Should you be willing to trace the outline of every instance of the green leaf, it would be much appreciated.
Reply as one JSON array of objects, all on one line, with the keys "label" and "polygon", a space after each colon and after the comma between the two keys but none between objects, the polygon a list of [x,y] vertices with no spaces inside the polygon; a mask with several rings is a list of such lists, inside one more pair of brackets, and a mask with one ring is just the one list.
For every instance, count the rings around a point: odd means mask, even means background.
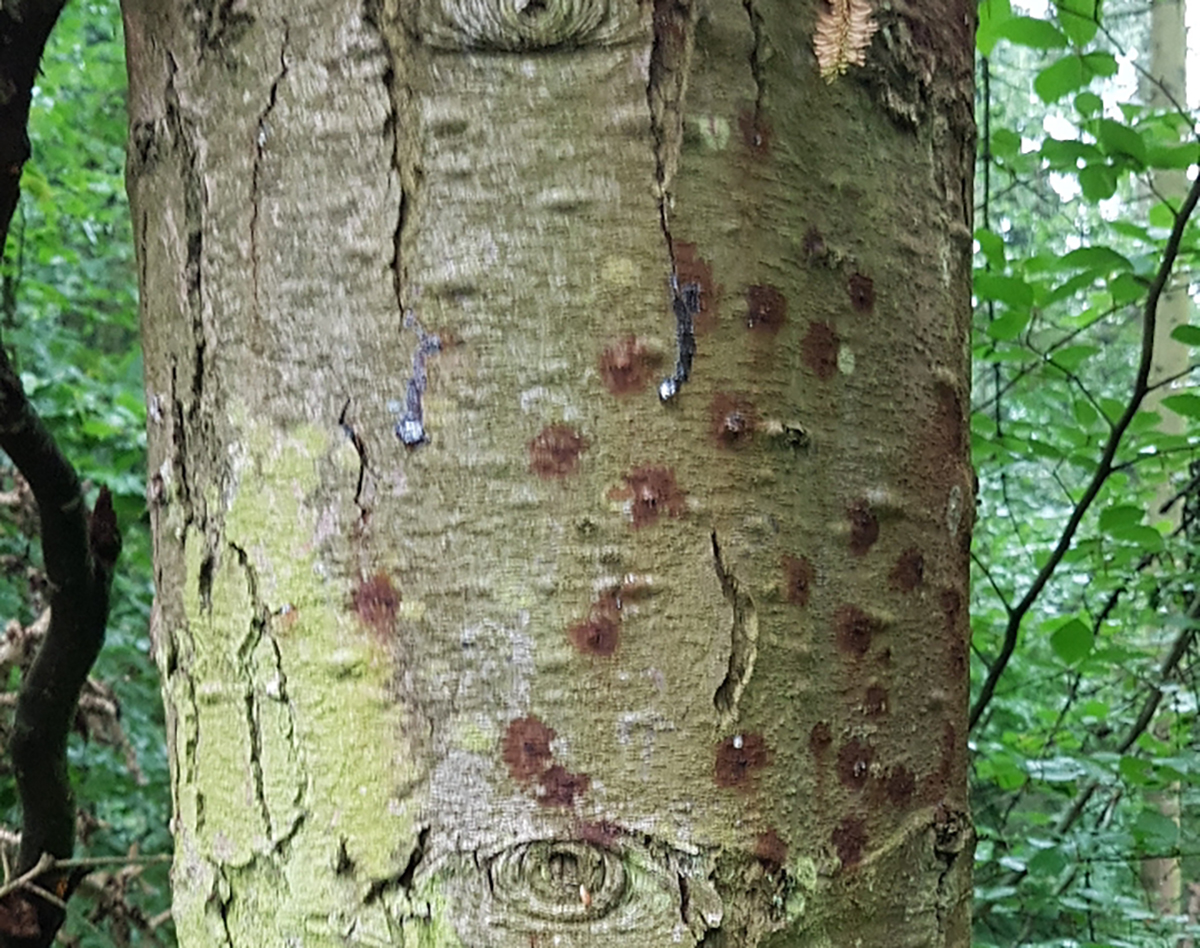
[{"label": "green leaf", "polygon": [[1115,528],[1110,531],[1110,537],[1115,540],[1132,544],[1148,552],[1160,552],[1164,546],[1161,534],[1152,527],[1141,525],[1130,525]]},{"label": "green leaf", "polygon": [[1099,0],[1056,0],[1058,20],[1064,32],[1076,46],[1083,46],[1092,41],[1096,35],[1099,25]]},{"label": "green leaf", "polygon": [[1076,109],[1081,115],[1090,116],[1102,111],[1103,107],[1103,101],[1097,94],[1090,92],[1082,92],[1074,98],[1074,105]]},{"label": "green leaf", "polygon": [[1111,272],[1115,270],[1133,270],[1133,265],[1127,258],[1108,247],[1100,245],[1093,245],[1080,248],[1070,252],[1061,259],[1064,267],[1081,269],[1086,268]]},{"label": "green leaf", "polygon": [[1056,365],[1060,366],[1066,370],[1072,372],[1076,371],[1085,360],[1100,352],[1100,348],[1092,345],[1076,345],[1064,347],[1054,352],[1050,357]]},{"label": "green leaf", "polygon": [[1056,847],[1042,849],[1029,859],[1027,863],[1027,870],[1031,876],[1056,877],[1068,864],[1068,860],[1061,850]]},{"label": "green leaf", "polygon": [[1051,49],[1064,48],[1069,45],[1066,36],[1048,21],[1028,16],[1018,16],[1009,18],[997,26],[996,35],[1008,39],[1015,44],[1036,49]]},{"label": "green leaf", "polygon": [[998,128],[991,134],[991,147],[993,157],[1008,160],[1020,154],[1022,142],[1021,136],[1011,129],[1003,128]]},{"label": "green leaf", "polygon": [[976,36],[976,45],[981,55],[985,57],[990,56],[999,35],[997,31],[999,26],[1011,17],[1010,0],[982,0],[978,6],[978,20]]},{"label": "green leaf", "polygon": [[1084,54],[1082,58],[1087,69],[1096,76],[1107,78],[1114,76],[1118,70],[1118,64],[1114,56],[1108,52],[1097,51]]},{"label": "green leaf", "polygon": [[1175,413],[1186,417],[1200,419],[1200,395],[1188,393],[1182,393],[1162,398],[1162,404]]},{"label": "green leaf", "polygon": [[975,233],[975,238],[980,246],[980,251],[993,267],[1002,268],[1005,263],[1005,252],[1004,241],[1000,236],[989,230],[980,227]]},{"label": "green leaf", "polygon": [[1051,645],[1056,655],[1067,664],[1073,664],[1085,657],[1090,653],[1093,643],[1093,637],[1091,628],[1077,618],[1073,618],[1058,628],[1051,636]]},{"label": "green leaf", "polygon": [[1075,170],[1078,166],[1080,161],[1089,162],[1102,159],[1102,152],[1094,145],[1072,139],[1062,139],[1048,138],[1043,141],[1040,151],[1041,156],[1054,168]]},{"label": "green leaf", "polygon": [[1146,143],[1140,134],[1129,126],[1114,120],[1101,118],[1097,121],[1096,134],[1099,144],[1109,156],[1126,156],[1135,160],[1140,165],[1145,165],[1147,156]]},{"label": "green leaf", "polygon": [[1023,280],[1015,277],[985,272],[975,272],[974,277],[974,292],[980,300],[992,300],[1004,303],[1014,308],[1027,308],[1032,305],[1034,297],[1033,288]]},{"label": "green leaf", "polygon": [[1171,338],[1186,345],[1196,347],[1200,347],[1200,326],[1188,325],[1182,325],[1175,328],[1171,333]]},{"label": "green leaf", "polygon": [[1144,281],[1132,273],[1124,272],[1109,280],[1107,286],[1114,305],[1121,305],[1141,298],[1146,293],[1146,286]]},{"label": "green leaf", "polygon": [[1101,511],[1098,523],[1099,529],[1105,533],[1116,528],[1140,524],[1144,516],[1144,509],[1139,506],[1124,504],[1116,504]]},{"label": "green leaf", "polygon": [[1083,62],[1078,56],[1068,55],[1058,60],[1040,71],[1034,79],[1034,89],[1043,102],[1049,104],[1056,102],[1064,96],[1086,85],[1090,78],[1085,73]]},{"label": "green leaf", "polygon": [[1099,418],[1099,414],[1089,401],[1082,400],[1076,400],[1073,404],[1073,414],[1077,423],[1084,429],[1088,429],[1092,427]]},{"label": "green leaf", "polygon": [[1166,169],[1187,169],[1200,160],[1200,144],[1193,142],[1174,145],[1155,144],[1147,146],[1146,162],[1150,167]]},{"label": "green leaf", "polygon": [[1109,198],[1115,193],[1117,185],[1117,173],[1112,167],[1106,164],[1098,164],[1094,163],[1088,165],[1079,172],[1079,182],[1084,196],[1088,201],[1096,202]]},{"label": "green leaf", "polygon": [[[1024,331],[1030,320],[1031,316],[1029,310],[1014,312],[1009,312],[993,320],[986,325],[985,332],[990,338],[1000,341],[1010,341],[1015,339]],[[1026,357],[1022,352],[1019,357],[1019,361],[1023,361]]]}]

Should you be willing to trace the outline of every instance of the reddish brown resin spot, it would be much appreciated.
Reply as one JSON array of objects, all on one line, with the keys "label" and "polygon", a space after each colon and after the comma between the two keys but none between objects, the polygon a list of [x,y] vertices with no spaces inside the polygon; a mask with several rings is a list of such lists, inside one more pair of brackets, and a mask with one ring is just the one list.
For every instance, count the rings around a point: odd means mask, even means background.
[{"label": "reddish brown resin spot", "polygon": [[841,822],[831,833],[831,840],[844,868],[849,868],[855,866],[860,862],[867,842],[867,837],[864,820],[858,817],[847,816]]},{"label": "reddish brown resin spot", "polygon": [[601,354],[599,366],[601,377],[606,387],[612,394],[620,396],[642,391],[659,373],[663,360],[661,353],[650,351],[642,340],[635,336],[629,335],[607,346]]},{"label": "reddish brown resin spot", "polygon": [[381,636],[388,636],[394,633],[396,616],[401,602],[401,597],[386,573],[380,572],[358,585],[352,593],[351,604],[359,619]]},{"label": "reddish brown resin spot", "polygon": [[714,780],[717,786],[727,788],[746,788],[755,774],[770,762],[770,752],[761,734],[747,733],[727,738],[718,744],[714,769]]},{"label": "reddish brown resin spot", "polygon": [[621,617],[620,610],[620,601],[616,593],[609,592],[602,595],[592,606],[587,618],[572,625],[568,631],[568,636],[577,650],[583,653],[606,657],[613,655],[619,645]]},{"label": "reddish brown resin spot", "polygon": [[686,511],[686,496],[676,483],[674,472],[668,467],[644,466],[634,470],[624,476],[627,491],[622,493],[631,500],[631,515],[634,529],[654,524],[663,513],[671,517],[681,517]]},{"label": "reddish brown resin spot", "polygon": [[772,872],[778,871],[786,863],[788,848],[786,844],[774,829],[769,829],[757,836],[755,848],[755,856]]},{"label": "reddish brown resin spot", "polygon": [[747,398],[716,392],[710,403],[710,429],[714,440],[719,446],[733,448],[748,442],[757,423],[757,415],[751,402]]},{"label": "reddish brown resin spot", "polygon": [[747,310],[746,317],[746,324],[749,329],[765,334],[774,335],[780,330],[786,320],[787,310],[787,299],[776,287],[769,285],[752,285],[747,288],[746,293]]},{"label": "reddish brown resin spot", "polygon": [[871,278],[856,272],[850,276],[847,282],[847,291],[853,308],[859,313],[870,313],[873,309],[875,298],[875,292]]},{"label": "reddish brown resin spot", "polygon": [[830,725],[824,721],[819,721],[810,729],[809,742],[810,750],[814,756],[820,757],[828,750],[832,743],[832,734]]},{"label": "reddish brown resin spot", "polygon": [[870,775],[870,766],[873,756],[873,749],[868,745],[853,739],[839,749],[836,770],[842,784],[853,789],[860,790],[865,786]]},{"label": "reddish brown resin spot", "polygon": [[519,781],[528,782],[542,775],[549,765],[552,755],[550,745],[557,733],[534,715],[512,720],[507,729],[502,744],[502,756],[513,778]]},{"label": "reddish brown resin spot", "polygon": [[585,821],[579,824],[576,830],[577,838],[604,848],[612,848],[628,834],[620,825],[606,820],[599,821]]},{"label": "reddish brown resin spot", "polygon": [[545,806],[572,806],[576,798],[586,792],[590,785],[590,778],[585,774],[570,773],[560,765],[555,764],[548,768],[539,781],[540,792],[537,797],[538,802]]},{"label": "reddish brown resin spot", "polygon": [[691,285],[700,286],[699,303],[699,312],[693,315],[693,324],[695,332],[702,334],[714,328],[716,321],[716,302],[723,288],[714,283],[711,263],[699,255],[696,244],[675,239],[672,243],[677,284],[682,288]]},{"label": "reddish brown resin spot", "polygon": [[866,690],[864,701],[864,711],[869,716],[876,717],[886,714],[888,709],[888,692],[881,686],[876,684],[869,686]]},{"label": "reddish brown resin spot", "polygon": [[785,554],[781,559],[784,576],[784,592],[786,600],[797,606],[805,606],[809,601],[815,576],[814,567],[807,557],[796,557]]},{"label": "reddish brown resin spot", "polygon": [[850,524],[850,549],[854,555],[863,556],[878,539],[879,535],[879,522],[866,500],[860,500],[851,505],[848,511],[848,517]]},{"label": "reddish brown resin spot", "polygon": [[773,131],[770,125],[756,109],[746,109],[738,114],[738,125],[741,137],[743,142],[752,155],[758,158],[766,157],[770,152]]},{"label": "reddish brown resin spot", "polygon": [[924,574],[924,562],[922,553],[914,547],[910,547],[900,554],[889,576],[890,585],[894,588],[904,592],[911,592],[921,584]]},{"label": "reddish brown resin spot", "polygon": [[839,607],[836,612],[834,618],[838,647],[843,651],[862,656],[869,650],[872,638],[880,629],[879,623],[856,606],[847,604]]},{"label": "reddish brown resin spot", "polygon": [[588,446],[588,441],[569,425],[563,424],[553,424],[545,427],[539,433],[528,445],[531,471],[541,478],[563,477],[578,470],[579,456]]},{"label": "reddish brown resin spot", "polygon": [[840,338],[836,332],[829,324],[822,322],[813,322],[801,342],[802,362],[822,381],[827,381],[836,375],[838,368],[837,360],[840,347]]}]

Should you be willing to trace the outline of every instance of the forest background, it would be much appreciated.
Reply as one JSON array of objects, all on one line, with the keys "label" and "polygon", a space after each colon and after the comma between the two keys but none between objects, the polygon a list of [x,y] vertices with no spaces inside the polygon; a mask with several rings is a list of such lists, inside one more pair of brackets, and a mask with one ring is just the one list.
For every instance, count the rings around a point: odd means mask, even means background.
[{"label": "forest background", "polygon": [[[1200,322],[1188,324],[1200,232],[1191,215],[1199,189],[1185,194],[1200,161],[1196,114],[1149,75],[1150,6],[1143,1],[1060,0],[1047,8],[1017,9],[1007,0],[982,0],[978,40],[975,376],[971,442],[981,488],[974,549],[972,698],[973,806],[977,828],[975,945],[1188,946],[1200,931],[1200,783],[1196,561],[1200,551],[1200,394],[1189,389],[1200,355]],[[117,0],[72,0],[47,46],[29,124],[34,153],[22,178],[22,199],[0,270],[0,328],[29,395],[82,476],[111,489],[125,542],[115,584],[107,642],[82,700],[70,756],[80,814],[80,856],[116,858],[87,877],[60,938],[79,946],[174,944],[169,918],[169,786],[157,676],[149,651],[151,553],[145,501],[145,422],[132,243],[122,177],[126,128],[123,49]],[[0,616],[10,620],[0,645],[0,739],[10,717],[21,672],[44,625],[45,590],[32,497],[9,469],[0,490]],[[1177,368],[1145,365],[1144,318],[1159,294],[1182,315],[1159,340],[1157,360],[1168,346]],[[0,769],[0,824],[19,826],[12,773]]]}]

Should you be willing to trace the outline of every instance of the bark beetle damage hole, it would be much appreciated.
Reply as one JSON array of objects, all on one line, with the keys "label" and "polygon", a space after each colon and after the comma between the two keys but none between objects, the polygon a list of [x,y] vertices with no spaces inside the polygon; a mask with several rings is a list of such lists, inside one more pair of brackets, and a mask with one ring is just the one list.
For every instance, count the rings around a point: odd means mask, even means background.
[{"label": "bark beetle damage hole", "polygon": [[747,443],[757,424],[757,414],[752,403],[744,397],[716,392],[710,403],[711,434],[717,446],[732,448]]},{"label": "bark beetle damage hole", "polygon": [[875,717],[885,715],[888,709],[888,694],[886,689],[877,684],[872,684],[866,690],[863,707],[865,712],[868,716]]},{"label": "bark beetle damage hole", "polygon": [[910,547],[900,554],[889,576],[890,586],[903,592],[911,592],[922,583],[924,574],[924,562],[922,553],[916,547]]},{"label": "bark beetle damage hole", "polygon": [[579,455],[588,448],[589,442],[572,427],[565,424],[546,425],[528,444],[531,472],[544,479],[563,477],[576,472],[579,465]]},{"label": "bark beetle damage hole", "polygon": [[872,279],[855,271],[847,280],[847,292],[853,308],[860,313],[872,313],[875,301],[875,293]]},{"label": "bark beetle damage hole", "polygon": [[746,325],[750,330],[772,336],[778,333],[786,321],[787,311],[787,299],[776,287],[769,285],[752,285],[747,288],[745,296],[747,304]]},{"label": "bark beetle damage hole", "polygon": [[828,750],[832,743],[832,733],[830,725],[824,721],[819,721],[811,727],[809,738],[809,747],[812,754],[816,757],[821,757]]},{"label": "bark beetle damage hole", "polygon": [[899,806],[907,803],[915,791],[915,777],[904,765],[898,765],[889,773],[886,783],[886,794],[891,803]]},{"label": "bark beetle damage hole", "polygon": [[655,466],[643,466],[624,475],[625,487],[610,492],[610,499],[630,500],[630,515],[635,529],[653,524],[663,512],[674,518],[681,517],[686,511],[686,496],[676,483],[674,472],[671,468]]},{"label": "bark beetle damage hole", "polygon": [[588,618],[572,625],[567,632],[572,643],[579,652],[608,658],[615,653],[619,644],[621,620],[621,602],[617,592],[610,591],[603,594],[591,607]]},{"label": "bark beetle damage hole", "polygon": [[725,788],[748,788],[749,783],[758,771],[770,763],[771,754],[761,734],[745,733],[729,737],[718,744],[714,769],[714,780],[717,786]]},{"label": "bark beetle damage hole", "polygon": [[857,500],[848,508],[848,517],[850,524],[850,551],[857,556],[863,556],[878,539],[879,535],[879,522],[866,500]]},{"label": "bark beetle damage hole", "polygon": [[870,775],[870,765],[873,758],[873,749],[868,745],[853,739],[839,749],[836,769],[840,782],[845,786],[859,791],[865,786]]},{"label": "bark beetle damage hole", "polygon": [[781,563],[784,574],[784,590],[785,598],[791,603],[801,607],[806,606],[809,601],[815,576],[814,567],[807,557],[796,557],[785,554],[781,559]]},{"label": "bark beetle damage hole", "polygon": [[806,260],[809,264],[816,263],[823,263],[830,254],[824,238],[820,231],[814,226],[810,226],[806,231],[802,239],[802,251]]},{"label": "bark beetle damage hole", "polygon": [[359,584],[352,593],[351,606],[360,620],[383,638],[394,634],[395,620],[401,600],[401,596],[385,573],[380,572]]},{"label": "bark beetle damage hole", "polygon": [[619,396],[642,391],[651,380],[658,375],[663,361],[663,354],[649,350],[643,341],[635,336],[629,335],[607,346],[601,354],[599,366],[601,378],[609,392]]},{"label": "bark beetle damage hole", "polygon": [[835,613],[834,619],[838,649],[863,657],[869,649],[872,637],[881,630],[880,623],[855,606],[847,604],[839,607]]},{"label": "bark beetle damage hole", "polygon": [[570,773],[560,765],[552,763],[551,742],[556,738],[556,732],[535,716],[530,715],[510,722],[502,742],[502,757],[513,779],[532,788],[537,802],[544,806],[572,806],[576,797],[587,791],[591,779],[585,774]]},{"label": "bark beetle damage hole", "polygon": [[737,121],[743,143],[755,158],[766,158],[770,153],[773,131],[769,123],[753,107],[740,111]]},{"label": "bark beetle damage hole", "polygon": [[840,338],[837,333],[829,324],[822,322],[813,322],[801,342],[802,361],[822,381],[827,381],[836,375],[838,368],[838,356],[840,348]]},{"label": "bark beetle damage hole", "polygon": [[858,817],[847,816],[841,822],[831,833],[831,840],[844,868],[849,868],[858,864],[861,860],[867,841],[867,837],[864,820]]},{"label": "bark beetle damage hole", "polygon": [[698,333],[707,332],[716,326],[716,298],[722,288],[714,284],[712,268],[710,262],[697,254],[697,244],[677,240],[672,242],[676,278],[680,286],[695,285],[699,287],[698,307],[693,316],[694,330]]},{"label": "bark beetle damage hole", "polygon": [[769,872],[777,872],[786,864],[788,848],[786,844],[774,829],[770,829],[758,835],[755,847],[755,855]]}]

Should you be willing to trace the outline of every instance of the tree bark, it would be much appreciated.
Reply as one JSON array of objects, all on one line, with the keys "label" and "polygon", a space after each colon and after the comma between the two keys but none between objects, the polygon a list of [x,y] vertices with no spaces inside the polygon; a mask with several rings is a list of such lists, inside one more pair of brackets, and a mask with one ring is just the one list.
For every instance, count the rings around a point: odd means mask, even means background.
[{"label": "tree bark", "polygon": [[831,85],[820,78],[811,43],[822,2],[587,2],[369,4],[299,0],[186,6],[126,0],[131,119],[129,184],[140,258],[158,591],[156,641],[168,708],[176,813],[175,919],[183,945],[671,945],[969,945],[971,833],[966,801],[967,553],[974,501],[965,423],[971,232],[971,3],[894,3],[859,66]]}]

